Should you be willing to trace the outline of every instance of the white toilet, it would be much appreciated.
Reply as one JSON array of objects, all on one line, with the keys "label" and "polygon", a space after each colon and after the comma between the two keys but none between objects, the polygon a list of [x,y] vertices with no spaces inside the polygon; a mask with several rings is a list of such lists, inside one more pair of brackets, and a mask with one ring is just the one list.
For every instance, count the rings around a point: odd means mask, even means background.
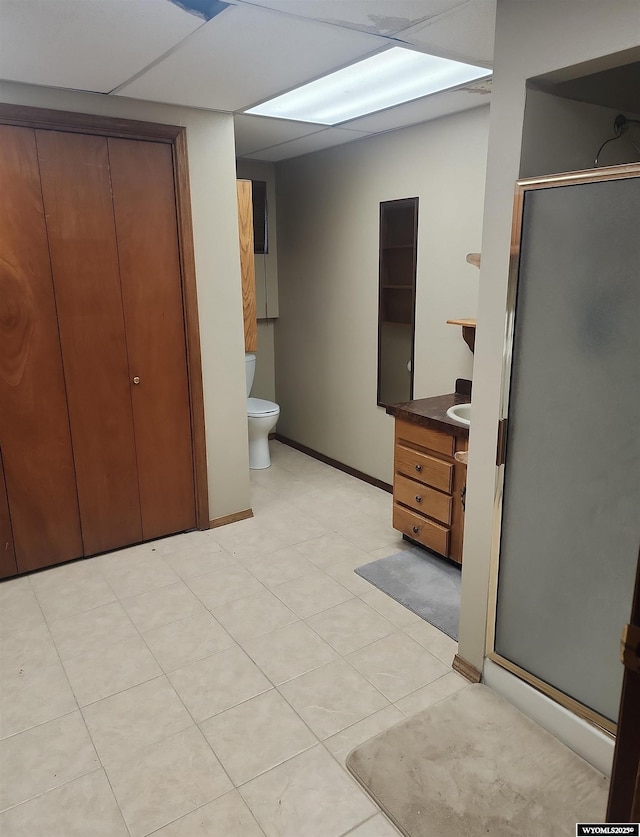
[{"label": "white toilet", "polygon": [[273,430],[277,423],[280,412],[279,405],[267,400],[249,397],[255,374],[256,354],[246,352],[245,357],[249,451],[249,468],[255,470],[268,468],[271,464],[268,440],[269,433]]}]

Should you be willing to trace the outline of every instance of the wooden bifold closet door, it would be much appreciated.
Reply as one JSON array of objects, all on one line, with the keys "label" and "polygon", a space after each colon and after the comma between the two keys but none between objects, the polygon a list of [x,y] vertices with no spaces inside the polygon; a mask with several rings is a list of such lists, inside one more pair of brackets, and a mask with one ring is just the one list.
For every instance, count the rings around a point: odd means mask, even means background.
[{"label": "wooden bifold closet door", "polygon": [[17,571],[20,572],[195,527],[194,479],[185,338],[171,148],[169,144],[1,125],[0,186],[5,197],[0,222],[2,242],[2,295],[10,301],[0,309],[0,395],[2,399],[0,438]]}]

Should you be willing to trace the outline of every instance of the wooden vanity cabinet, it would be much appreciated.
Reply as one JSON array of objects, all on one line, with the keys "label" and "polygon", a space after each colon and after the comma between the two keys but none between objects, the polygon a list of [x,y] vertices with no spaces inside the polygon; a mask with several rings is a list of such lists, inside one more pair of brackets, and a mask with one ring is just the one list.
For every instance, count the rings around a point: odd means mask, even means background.
[{"label": "wooden vanity cabinet", "polygon": [[462,551],[464,515],[464,494],[466,487],[466,465],[454,459],[454,454],[468,449],[468,438],[396,418],[395,427],[393,506],[393,526],[409,538],[454,561],[462,563]]}]

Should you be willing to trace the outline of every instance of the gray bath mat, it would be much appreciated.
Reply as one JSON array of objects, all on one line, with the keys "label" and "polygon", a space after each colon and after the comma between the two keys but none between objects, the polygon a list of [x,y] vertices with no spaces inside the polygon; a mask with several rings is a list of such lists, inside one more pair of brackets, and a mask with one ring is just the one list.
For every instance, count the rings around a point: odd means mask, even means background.
[{"label": "gray bath mat", "polygon": [[491,690],[480,684],[468,686],[391,728],[351,751],[345,763],[351,772],[406,837],[567,837],[575,832],[575,822],[604,822],[607,800],[607,780],[597,770]]},{"label": "gray bath mat", "polygon": [[428,552],[411,548],[367,564],[355,570],[356,573],[455,640],[458,640],[459,609],[460,603],[460,569],[446,560]]}]

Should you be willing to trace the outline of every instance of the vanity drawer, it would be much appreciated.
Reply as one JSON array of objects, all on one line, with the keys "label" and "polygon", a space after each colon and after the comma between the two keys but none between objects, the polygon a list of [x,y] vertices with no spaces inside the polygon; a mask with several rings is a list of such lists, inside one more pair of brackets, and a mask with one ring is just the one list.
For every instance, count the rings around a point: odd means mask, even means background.
[{"label": "vanity drawer", "polygon": [[396,419],[395,426],[395,441],[397,446],[398,444],[410,447],[415,445],[435,451],[452,457],[454,452],[455,436],[408,422]]},{"label": "vanity drawer", "polygon": [[449,529],[425,518],[394,503],[393,514],[393,526],[407,536],[442,555],[448,556],[449,550]]},{"label": "vanity drawer", "polygon": [[452,497],[401,475],[397,475],[394,487],[394,500],[419,512],[446,524],[451,524],[452,508]]},{"label": "vanity drawer", "polygon": [[399,474],[409,477],[444,492],[451,493],[452,489],[453,464],[433,457],[415,450],[398,445],[395,452],[395,471]]}]

